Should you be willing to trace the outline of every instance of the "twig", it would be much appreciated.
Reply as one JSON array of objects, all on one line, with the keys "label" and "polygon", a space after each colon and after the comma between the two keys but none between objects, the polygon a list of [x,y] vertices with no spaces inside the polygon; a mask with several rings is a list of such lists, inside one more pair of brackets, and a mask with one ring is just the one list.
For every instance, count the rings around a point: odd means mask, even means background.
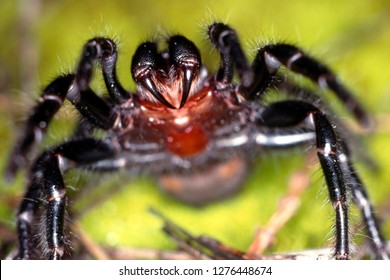
[{"label": "twig", "polygon": [[280,201],[278,208],[264,227],[258,229],[254,239],[248,249],[248,253],[254,255],[261,255],[274,242],[276,233],[287,223],[296,212],[300,204],[301,197],[304,192],[310,185],[310,166],[314,159],[314,153],[311,152],[302,168],[293,174],[290,178],[288,185],[288,192]]}]

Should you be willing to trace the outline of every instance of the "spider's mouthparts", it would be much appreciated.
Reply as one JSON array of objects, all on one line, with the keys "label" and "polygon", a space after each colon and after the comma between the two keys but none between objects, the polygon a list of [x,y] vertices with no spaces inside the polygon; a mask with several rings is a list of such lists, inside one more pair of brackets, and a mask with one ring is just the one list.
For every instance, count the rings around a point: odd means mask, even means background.
[{"label": "spider's mouthparts", "polygon": [[[171,83],[171,84],[164,80],[162,81],[151,78],[146,76],[136,82],[141,86],[140,93],[145,97],[150,100],[159,102],[163,105],[170,109],[180,109],[185,105],[190,94],[191,86],[194,79],[194,73],[190,70],[186,70],[183,74],[183,78],[175,78],[175,82]],[[181,85],[180,84],[180,79],[182,80]]]},{"label": "spider's mouthparts", "polygon": [[170,37],[168,44],[170,62],[175,70],[175,72],[182,73],[181,98],[179,108],[182,108],[186,102],[190,93],[191,85],[194,80],[199,74],[200,70],[201,58],[200,53],[195,44],[183,36],[179,35]]},{"label": "spider's mouthparts", "polygon": [[182,94],[181,95],[181,100],[179,108],[182,108],[185,104],[190,94],[191,88],[191,86],[196,79],[198,78],[200,70],[200,66],[199,61],[194,61],[196,62],[186,63],[186,64],[183,68],[183,74],[181,90]]},{"label": "spider's mouthparts", "polygon": [[176,35],[171,37],[168,42],[168,51],[158,52],[156,43],[152,42],[146,42],[140,45],[133,56],[131,68],[132,75],[136,83],[141,86],[140,92],[148,99],[156,101],[171,109],[180,109],[185,105],[191,93],[191,88],[194,81],[198,79],[200,73],[201,61],[200,53],[196,47],[191,41],[180,35]]},{"label": "spider's mouthparts", "polygon": [[154,98],[155,98],[161,103],[165,106],[171,109],[176,109],[176,107],[169,102],[160,91],[157,87],[153,81],[150,77],[146,77],[141,80],[140,81],[141,85],[150,93],[151,93]]}]

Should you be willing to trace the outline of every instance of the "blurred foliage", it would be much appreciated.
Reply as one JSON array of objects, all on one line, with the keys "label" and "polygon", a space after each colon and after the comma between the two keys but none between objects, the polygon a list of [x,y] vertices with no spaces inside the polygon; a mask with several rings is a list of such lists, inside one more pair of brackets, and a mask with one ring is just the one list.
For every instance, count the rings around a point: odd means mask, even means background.
[{"label": "blurred foliage", "polygon": [[[196,43],[201,50],[204,63],[214,70],[219,65],[218,56],[211,51],[203,28],[216,18],[226,22],[237,30],[248,56],[252,58],[256,46],[269,42],[287,41],[298,45],[329,65],[356,94],[379,121],[377,131],[372,135],[364,136],[365,148],[378,164],[379,171],[369,170],[365,164],[357,163],[380,214],[389,203],[390,197],[390,147],[387,142],[390,138],[390,73],[389,69],[390,57],[390,3],[386,0],[363,0],[347,1],[339,0],[317,1],[303,0],[293,1],[285,0],[273,1],[229,0],[185,1],[173,0],[155,1],[147,0],[137,1],[117,0],[111,1],[77,0],[1,0],[0,5],[0,111],[0,167],[2,171],[11,146],[17,134],[21,122],[47,82],[60,73],[74,69],[82,46],[86,40],[97,35],[111,36],[119,42],[120,54],[118,63],[120,80],[127,89],[134,89],[128,70],[132,54],[139,43],[158,34],[164,35],[178,32],[185,35]],[[121,185],[122,191],[115,193],[98,207],[91,210],[80,221],[85,231],[98,242],[109,245],[167,249],[175,245],[160,231],[161,221],[147,212],[148,207],[153,206],[194,234],[207,234],[237,248],[245,250],[249,245],[257,228],[263,225],[276,209],[279,199],[286,191],[286,186],[290,175],[301,166],[303,154],[300,150],[289,153],[266,155],[259,162],[242,191],[236,197],[201,208],[190,207],[174,200],[159,191],[150,178],[141,178],[128,183],[116,177],[101,181],[115,185]],[[319,168],[316,164],[313,168],[312,186],[304,195],[302,204],[296,216],[281,230],[271,251],[297,250],[303,248],[321,247],[329,243],[328,239],[331,235],[333,212],[327,201],[327,194]],[[75,112],[68,106],[61,111],[51,127],[44,147],[63,140],[67,137],[75,118]],[[7,183],[0,178],[0,194],[3,199],[22,194],[25,181],[21,173],[14,183]],[[0,203],[0,221],[13,227],[15,210],[8,207],[14,203]],[[67,179],[69,184],[77,188],[85,176],[72,173],[72,177]],[[390,238],[390,222],[385,223],[385,235]],[[340,114],[346,119],[351,118],[341,109]],[[330,102],[338,108],[342,107],[330,98]],[[101,88],[99,80],[95,84]]]}]

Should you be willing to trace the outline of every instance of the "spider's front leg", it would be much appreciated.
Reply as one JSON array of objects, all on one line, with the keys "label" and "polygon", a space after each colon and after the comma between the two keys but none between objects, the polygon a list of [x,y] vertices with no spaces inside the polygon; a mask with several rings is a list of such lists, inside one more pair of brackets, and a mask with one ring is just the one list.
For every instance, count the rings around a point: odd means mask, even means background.
[{"label": "spider's front leg", "polygon": [[117,152],[114,143],[89,138],[80,140],[68,142],[42,154],[35,163],[31,172],[31,183],[28,188],[19,210],[17,218],[17,225],[19,244],[17,259],[29,259],[34,257],[33,248],[34,240],[32,225],[34,224],[40,204],[41,198],[44,202],[44,232],[42,233],[43,243],[42,241],[44,257],[51,259],[61,259],[64,253],[64,224],[66,205],[66,188],[64,184],[62,174],[70,167],[91,164],[104,160],[113,158]]},{"label": "spider's front leg", "polygon": [[248,87],[252,84],[253,80],[253,73],[242,49],[240,45],[238,37],[236,33],[233,29],[226,25],[218,22],[211,25],[208,30],[210,40],[214,46],[219,51],[221,58],[221,64],[216,76],[216,80],[224,84],[229,84],[232,82],[234,73],[234,68],[236,68],[242,84],[244,87]]},{"label": "spider's front leg", "polygon": [[[350,254],[349,243],[348,210],[348,192],[351,191],[355,203],[360,210],[366,225],[366,230],[370,238],[371,244],[376,257],[383,259],[390,259],[386,250],[386,243],[381,234],[380,229],[367,193],[359,177],[353,167],[346,149],[345,143],[339,138],[325,115],[317,108],[311,104],[300,101],[284,101],[271,104],[258,112],[257,118],[262,126],[277,128],[286,128],[293,127],[304,122],[307,128],[312,128],[315,132],[317,155],[323,171],[328,189],[330,199],[336,215],[335,228],[336,232],[335,255],[336,259],[348,259]],[[277,147],[288,146],[305,142],[304,133],[299,137],[291,137],[292,141],[277,145]],[[274,141],[263,141],[264,135],[260,135],[263,136],[257,140],[258,144],[264,146],[271,144],[271,147],[275,147]],[[305,138],[309,143],[312,139],[310,136]],[[269,135],[268,139],[273,139]]]},{"label": "spider's front leg", "polygon": [[363,127],[369,128],[373,125],[371,119],[361,104],[343,84],[339,82],[336,76],[329,68],[313,58],[309,56],[295,46],[279,43],[280,44],[267,45],[259,49],[252,66],[255,76],[253,83],[247,90],[247,98],[253,99],[262,94],[276,74],[279,68],[283,65],[289,69],[306,77],[318,84],[321,88],[332,90],[341,101]]},{"label": "spider's front leg", "polygon": [[112,40],[104,38],[94,38],[86,43],[83,49],[79,64],[75,73],[61,76],[55,79],[44,89],[38,104],[36,105],[27,121],[23,132],[19,137],[13,150],[7,167],[5,172],[5,176],[9,181],[14,177],[19,168],[26,165],[30,160],[30,153],[41,140],[54,116],[63,104],[65,98],[67,98],[93,126],[107,130],[111,128],[115,125],[117,119],[117,115],[108,104],[94,93],[89,87],[90,82],[92,75],[95,61],[101,61],[104,79],[111,98],[115,103],[120,104],[127,101],[131,98],[130,94],[126,92],[117,80],[115,67],[117,58],[117,52],[115,44]]},{"label": "spider's front leg", "polygon": [[348,89],[338,81],[334,73],[327,67],[306,54],[295,46],[279,43],[281,44],[266,45],[259,50],[251,67],[249,65],[240,45],[236,32],[227,25],[218,22],[211,25],[208,30],[208,34],[212,43],[218,50],[221,56],[221,64],[216,76],[216,80],[224,84],[229,84],[233,81],[234,67],[237,71],[241,82],[241,91],[249,100],[253,100],[262,96],[262,95],[275,78],[278,70],[283,65],[295,72],[304,75],[316,83],[322,88],[332,90],[336,95],[352,113],[362,126],[366,128],[370,128],[372,123],[370,118],[362,106]]}]

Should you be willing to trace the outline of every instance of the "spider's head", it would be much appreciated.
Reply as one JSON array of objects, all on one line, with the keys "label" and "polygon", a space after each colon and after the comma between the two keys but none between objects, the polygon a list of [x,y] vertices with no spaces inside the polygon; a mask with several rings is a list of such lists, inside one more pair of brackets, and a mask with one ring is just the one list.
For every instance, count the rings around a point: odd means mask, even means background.
[{"label": "spider's head", "polygon": [[168,41],[168,49],[160,53],[158,52],[156,43],[152,42],[145,42],[138,47],[132,59],[131,71],[133,78],[137,84],[139,93],[146,99],[161,104],[170,109],[180,109],[186,104],[187,98],[197,91],[201,69],[201,59],[199,51],[193,43],[181,35],[174,35]]}]

